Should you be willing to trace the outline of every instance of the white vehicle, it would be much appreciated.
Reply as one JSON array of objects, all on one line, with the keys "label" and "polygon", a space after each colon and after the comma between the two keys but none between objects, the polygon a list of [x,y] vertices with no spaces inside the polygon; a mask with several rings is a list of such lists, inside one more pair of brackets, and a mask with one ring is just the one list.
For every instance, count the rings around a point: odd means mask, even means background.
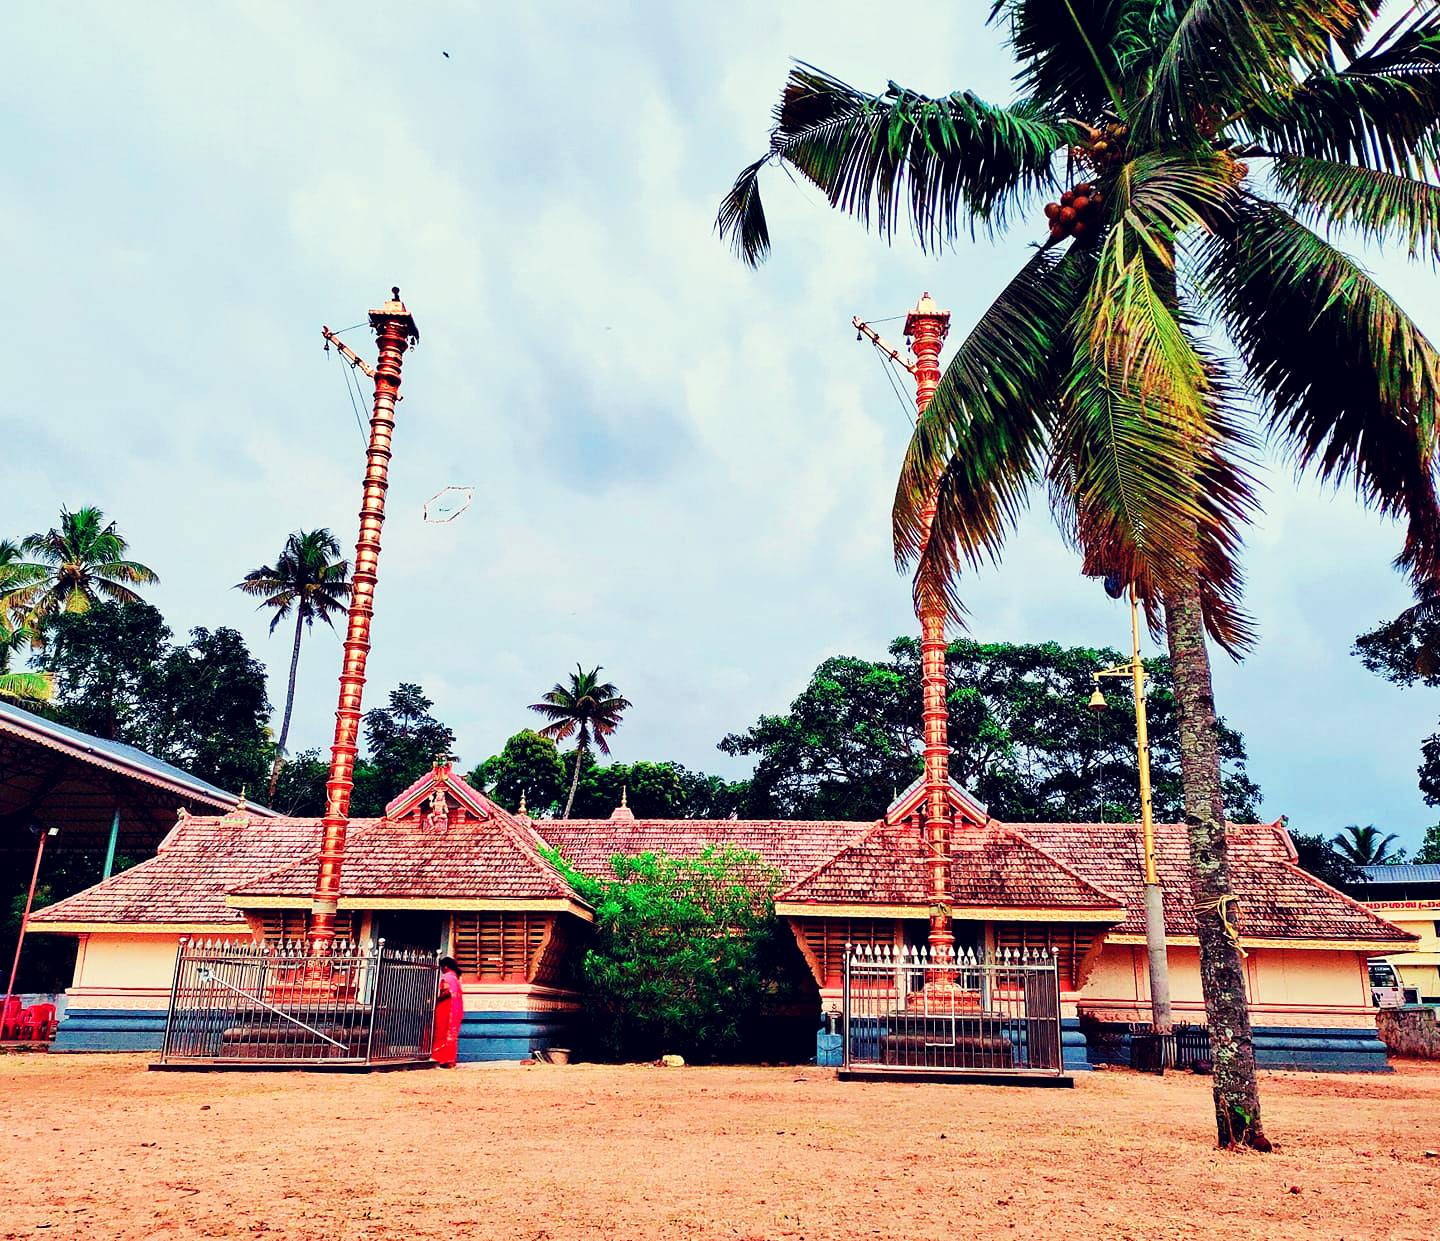
[{"label": "white vehicle", "polygon": [[1393,964],[1387,958],[1377,957],[1368,960],[1369,979],[1373,1006],[1382,1008],[1399,1007],[1405,1004],[1418,1002],[1413,988],[1407,990]]}]

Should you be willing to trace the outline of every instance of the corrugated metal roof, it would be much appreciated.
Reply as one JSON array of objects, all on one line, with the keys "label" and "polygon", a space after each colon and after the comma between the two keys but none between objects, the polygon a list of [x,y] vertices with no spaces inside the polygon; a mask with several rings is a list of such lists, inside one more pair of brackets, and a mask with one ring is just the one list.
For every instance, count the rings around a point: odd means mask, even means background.
[{"label": "corrugated metal roof", "polygon": [[1360,867],[1367,883],[1393,883],[1440,882],[1440,864],[1395,863]]},{"label": "corrugated metal roof", "polygon": [[[219,808],[230,809],[239,801],[238,795],[215,786],[128,744],[98,738],[0,701],[0,730],[44,745],[80,760],[141,779],[153,784],[209,802]],[[257,817],[273,817],[277,813],[263,806],[249,805],[248,812]]]}]

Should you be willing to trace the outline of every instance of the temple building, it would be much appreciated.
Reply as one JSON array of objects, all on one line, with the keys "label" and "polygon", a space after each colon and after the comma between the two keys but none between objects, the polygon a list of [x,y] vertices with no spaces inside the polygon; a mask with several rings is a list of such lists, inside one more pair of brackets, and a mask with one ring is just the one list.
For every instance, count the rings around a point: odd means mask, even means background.
[{"label": "temple building", "polygon": [[[442,764],[390,803],[382,819],[352,819],[337,914],[340,935],[447,951],[459,961],[467,987],[462,1059],[519,1059],[538,1047],[575,1045],[578,996],[568,987],[567,956],[582,948],[594,914],[544,855],[552,849],[582,873],[607,874],[611,857],[652,852],[692,857],[710,844],[755,851],[783,877],[775,904],[811,980],[814,1023],[838,1006],[845,944],[923,944],[934,916],[926,783],[917,780],[877,822],[639,820],[623,805],[609,819],[549,820],[510,814]],[[303,935],[319,860],[322,820],[259,816],[241,808],[219,816],[182,815],[153,858],[35,914],[31,930],[74,936],[80,948],[56,1050],[153,1050],[161,1038],[178,942],[182,936],[282,939]],[[1046,947],[1060,958],[1065,1067],[1081,1069],[1103,1054],[1094,1031],[1148,1018],[1139,825],[1126,823],[1004,824],[952,782],[948,800],[948,924],[958,947]],[[1285,829],[1279,823],[1231,826],[1231,858],[1258,1059],[1266,1067],[1383,1070],[1386,1050],[1376,1038],[1366,959],[1411,947],[1414,937],[1300,869]],[[1156,825],[1176,1020],[1204,1021],[1185,831],[1180,825]]]},{"label": "temple building", "polygon": [[[923,774],[873,822],[640,820],[623,805],[607,819],[555,821],[508,813],[442,763],[390,803],[380,819],[348,818],[390,449],[403,354],[419,333],[396,288],[370,316],[380,347],[367,467],[324,818],[264,818],[240,806],[218,817],[183,814],[150,860],[38,912],[31,928],[78,939],[77,963],[56,1050],[156,1048],[162,1036],[182,937],[240,937],[276,941],[307,935],[312,954],[324,954],[336,938],[449,952],[467,984],[459,1053],[466,1059],[503,1059],[579,1042],[570,958],[583,947],[595,914],[546,853],[584,874],[605,875],[613,857],[651,853],[693,857],[709,844],[753,851],[782,876],[775,907],[792,934],[814,1025],[841,1004],[845,946],[863,946],[890,962],[896,949],[923,948],[939,971],[902,997],[907,1025],[898,1038],[930,1049],[931,998],[958,1013],[957,948],[972,962],[1044,950],[1047,1068],[1079,1069],[1109,1054],[1114,1032],[1149,1017],[1144,832],[1137,824],[1005,824],[948,777],[944,600],[929,586],[919,592],[923,705]],[[1231,826],[1232,913],[1217,912],[1243,950],[1258,1062],[1278,1068],[1384,1069],[1386,1047],[1377,1039],[1366,960],[1413,945],[1415,937],[1301,870],[1283,825]],[[1164,916],[1172,1006],[1179,1019],[1203,1020],[1196,919],[1184,827],[1156,824],[1151,928]],[[920,413],[936,391],[949,316],[926,293],[904,321]],[[1146,746],[1140,743],[1142,818],[1146,818]],[[978,1051],[987,1058],[1010,1052],[981,1037]],[[358,365],[360,359],[326,328],[325,339]]]}]

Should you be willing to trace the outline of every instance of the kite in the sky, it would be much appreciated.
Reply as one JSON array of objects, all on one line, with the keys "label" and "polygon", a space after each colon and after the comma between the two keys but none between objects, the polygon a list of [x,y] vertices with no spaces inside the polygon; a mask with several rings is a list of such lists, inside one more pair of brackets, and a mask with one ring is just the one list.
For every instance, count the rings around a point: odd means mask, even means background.
[{"label": "kite in the sky", "polygon": [[449,522],[456,518],[468,508],[473,498],[474,488],[469,486],[447,486],[430,498],[425,504],[423,514],[425,521],[437,524]]}]

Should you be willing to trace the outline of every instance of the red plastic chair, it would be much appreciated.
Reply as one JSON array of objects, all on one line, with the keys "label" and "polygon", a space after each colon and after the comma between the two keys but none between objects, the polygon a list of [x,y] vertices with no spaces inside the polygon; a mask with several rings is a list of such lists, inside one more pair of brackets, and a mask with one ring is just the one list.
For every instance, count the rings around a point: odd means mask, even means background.
[{"label": "red plastic chair", "polygon": [[22,1012],[21,1000],[18,996],[11,995],[5,997],[3,1005],[0,1009],[0,1041],[18,1038]]},{"label": "red plastic chair", "polygon": [[34,1005],[22,1010],[19,1027],[21,1039],[31,1041],[49,1041],[53,1036],[57,1025],[55,1005],[47,1002]]}]

